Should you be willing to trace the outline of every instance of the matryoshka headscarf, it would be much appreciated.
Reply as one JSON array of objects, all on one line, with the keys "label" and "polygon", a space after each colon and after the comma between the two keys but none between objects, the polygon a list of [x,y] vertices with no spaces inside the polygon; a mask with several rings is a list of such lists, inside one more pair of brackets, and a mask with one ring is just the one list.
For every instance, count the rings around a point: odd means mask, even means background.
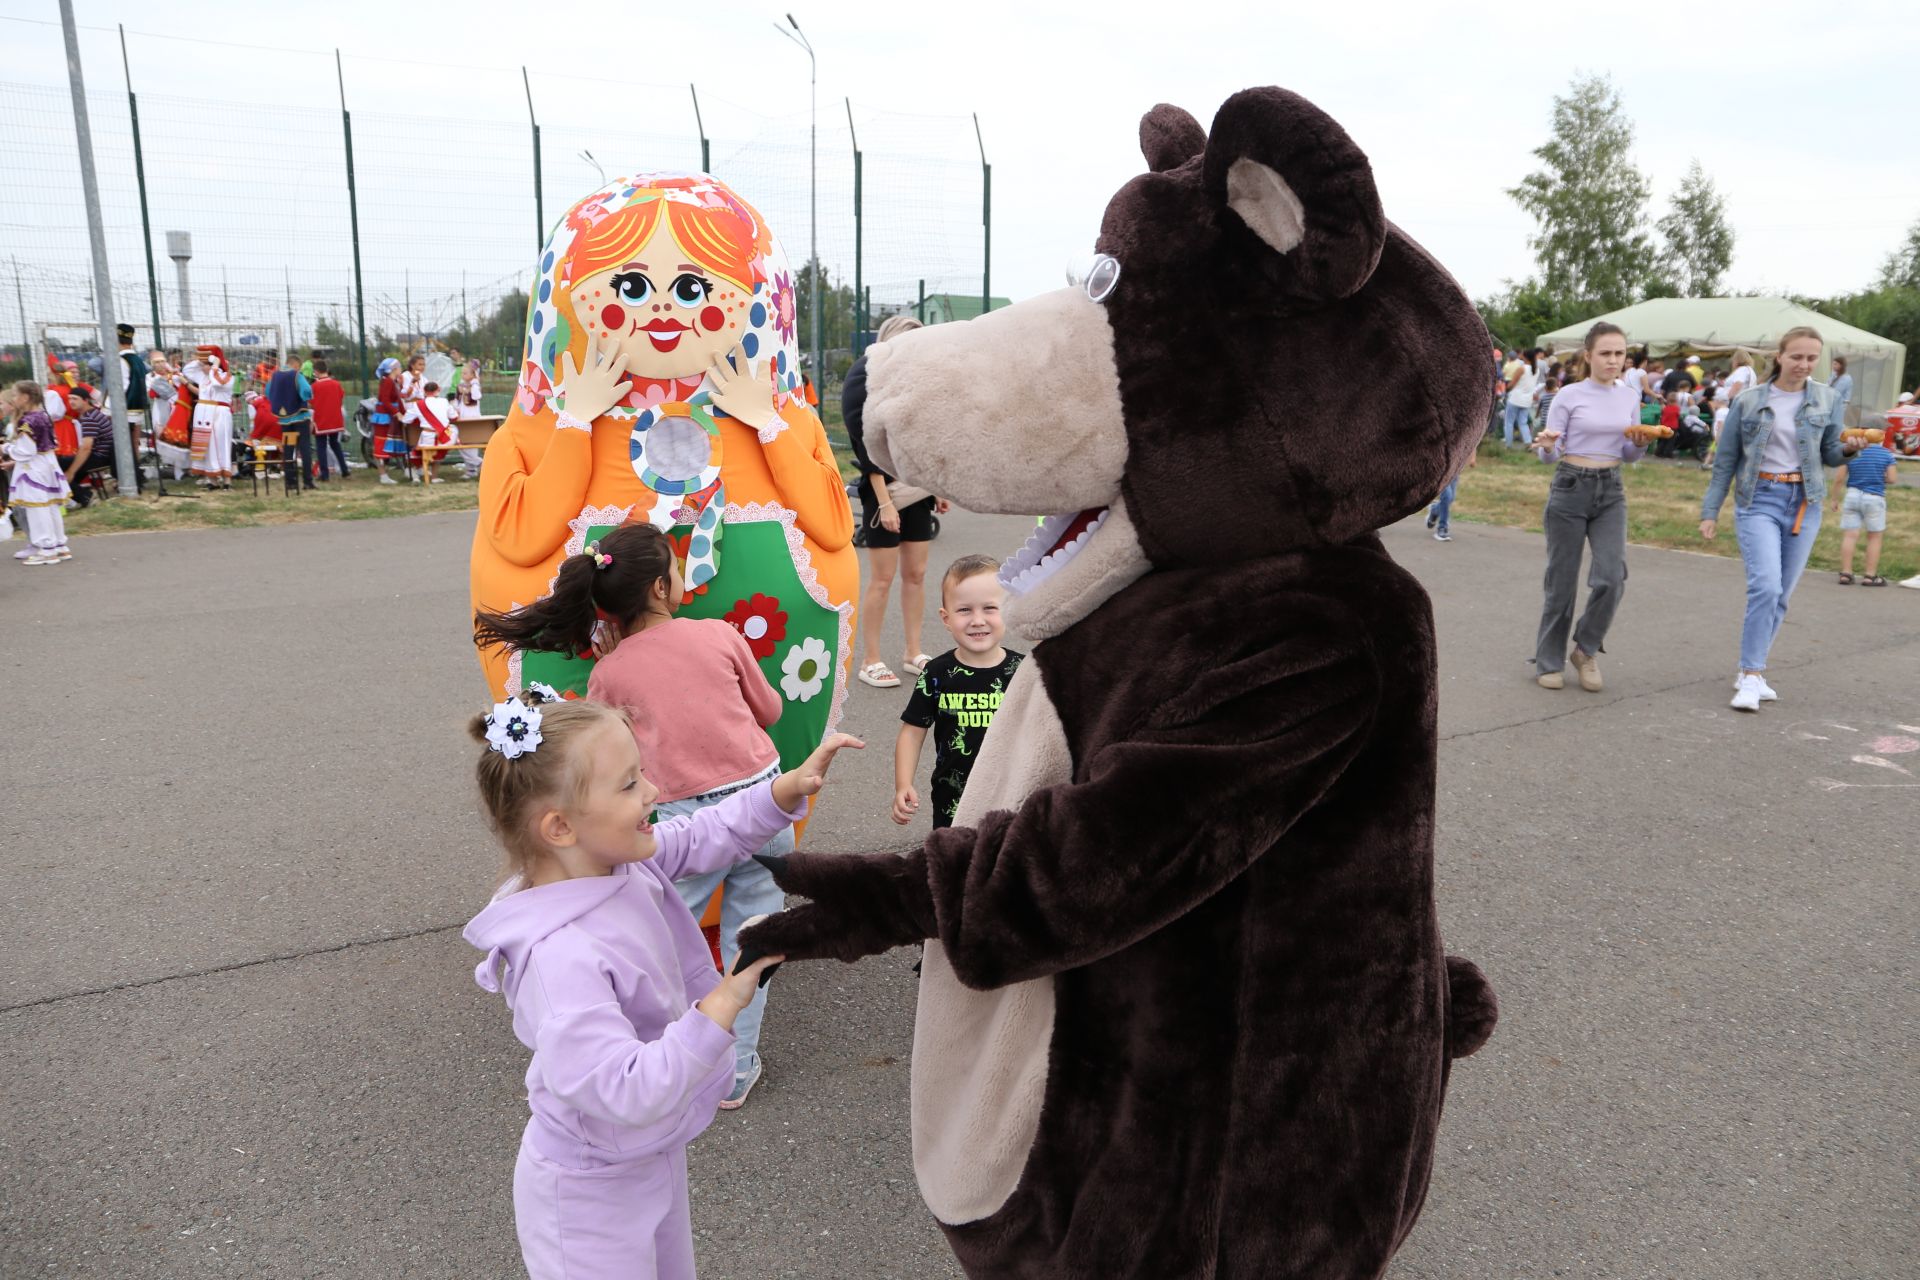
[{"label": "matryoshka headscarf", "polygon": [[[738,345],[749,360],[770,365],[776,405],[781,408],[801,393],[795,287],[785,254],[756,210],[711,176],[657,173],[619,179],[575,204],[556,224],[543,250],[530,300],[523,364],[515,395],[523,412],[548,412],[562,353],[572,352],[577,368],[587,365],[588,333],[574,312],[571,291],[575,283],[619,260],[621,248],[643,241],[663,218],[677,248],[695,265],[751,295]],[[713,418],[706,376],[704,372],[668,379],[633,378],[630,396],[605,416],[631,421],[630,457],[636,474],[658,497],[646,518],[662,530],[692,524],[685,578],[692,588],[704,586],[717,573],[724,491],[720,483],[721,437]]]}]

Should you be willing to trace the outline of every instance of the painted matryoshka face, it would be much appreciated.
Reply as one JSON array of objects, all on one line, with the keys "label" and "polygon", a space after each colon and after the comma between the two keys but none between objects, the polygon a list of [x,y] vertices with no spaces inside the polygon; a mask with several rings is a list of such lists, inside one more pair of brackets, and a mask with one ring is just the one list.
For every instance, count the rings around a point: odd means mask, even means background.
[{"label": "painted matryoshka face", "polygon": [[686,259],[663,219],[633,261],[585,278],[572,288],[572,309],[594,341],[603,346],[611,336],[628,357],[628,372],[651,379],[688,378],[703,374],[716,358],[737,344],[747,328],[750,294]]}]

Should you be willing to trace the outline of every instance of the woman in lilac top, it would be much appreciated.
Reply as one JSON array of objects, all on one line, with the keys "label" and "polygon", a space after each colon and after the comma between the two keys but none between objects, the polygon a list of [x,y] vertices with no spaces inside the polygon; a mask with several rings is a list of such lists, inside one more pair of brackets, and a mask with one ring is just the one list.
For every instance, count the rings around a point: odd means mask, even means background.
[{"label": "woman in lilac top", "polygon": [[[1562,689],[1566,662],[1574,664],[1582,689],[1598,692],[1604,686],[1596,661],[1624,590],[1627,517],[1619,464],[1642,457],[1652,433],[1639,422],[1639,393],[1621,379],[1628,359],[1625,335],[1618,326],[1601,321],[1590,329],[1583,344],[1588,377],[1561,390],[1554,398],[1545,428],[1536,439],[1536,447],[1557,460],[1544,515],[1547,555],[1543,608],[1534,657],[1537,684],[1546,689]],[[1583,552],[1589,542],[1593,548],[1587,605],[1576,624],[1574,604]],[[1575,646],[1568,654],[1569,633]]]}]

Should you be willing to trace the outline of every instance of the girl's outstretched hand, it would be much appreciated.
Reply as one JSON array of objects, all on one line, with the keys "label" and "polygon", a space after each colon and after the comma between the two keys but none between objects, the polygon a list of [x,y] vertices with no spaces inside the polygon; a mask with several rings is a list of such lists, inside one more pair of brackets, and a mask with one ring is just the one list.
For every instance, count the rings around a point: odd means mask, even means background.
[{"label": "girl's outstretched hand", "polygon": [[753,957],[743,953],[736,961],[734,971],[724,976],[716,987],[695,1006],[724,1030],[731,1031],[738,1015],[754,997],[757,987],[784,958],[778,955]]},{"label": "girl's outstretched hand", "polygon": [[561,369],[562,377],[553,400],[555,409],[590,423],[608,411],[626,395],[625,375],[628,357],[612,342],[604,348],[590,340],[587,354],[588,364],[585,370],[577,368],[570,352],[562,353]]},{"label": "girl's outstretched hand", "polygon": [[803,800],[816,794],[824,787],[828,770],[836,754],[843,748],[864,749],[864,742],[845,733],[836,733],[829,736],[800,766],[776,778],[772,785],[773,797],[783,810],[791,811]]}]

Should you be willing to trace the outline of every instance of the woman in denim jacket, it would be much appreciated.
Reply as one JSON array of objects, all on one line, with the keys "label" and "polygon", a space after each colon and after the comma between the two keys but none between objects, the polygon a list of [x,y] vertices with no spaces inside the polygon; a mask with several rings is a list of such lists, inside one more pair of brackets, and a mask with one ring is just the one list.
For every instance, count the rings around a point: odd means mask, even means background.
[{"label": "woman in denim jacket", "polygon": [[1803,571],[1820,525],[1825,481],[1823,466],[1839,466],[1854,449],[1841,443],[1843,405],[1828,386],[1809,378],[1820,357],[1824,341],[1815,329],[1804,326],[1789,329],[1780,339],[1768,381],[1735,397],[1717,447],[1711,480],[1702,503],[1700,533],[1707,541],[1715,538],[1718,514],[1730,487],[1734,490],[1736,533],[1746,570],[1747,596],[1732,708],[1750,712],[1778,696],[1763,678],[1769,650],[1784,620],[1792,592]]}]

